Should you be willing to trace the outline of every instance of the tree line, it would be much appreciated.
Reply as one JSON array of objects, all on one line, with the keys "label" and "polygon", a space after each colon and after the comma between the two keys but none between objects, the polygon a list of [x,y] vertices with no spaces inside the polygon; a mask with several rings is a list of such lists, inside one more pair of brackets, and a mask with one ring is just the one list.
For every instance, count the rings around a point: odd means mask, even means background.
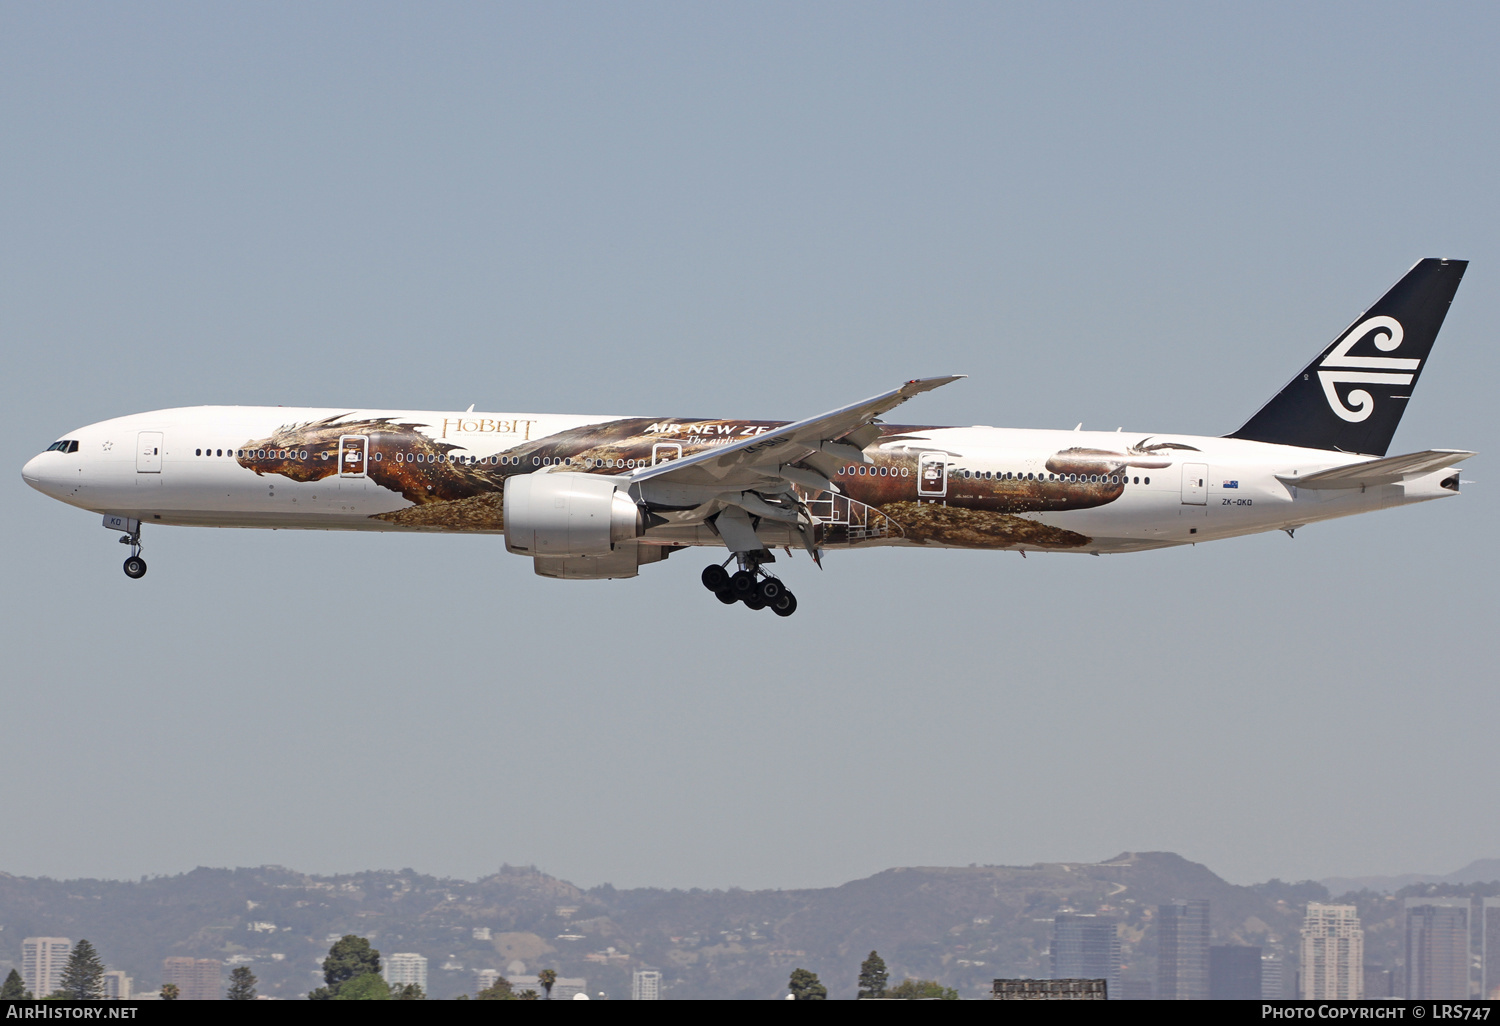
[{"label": "tree line", "polygon": [[[860,965],[857,1000],[918,999],[958,1000],[956,989],[943,987],[938,981],[907,978],[895,986],[889,986],[889,974],[886,964],[875,950]],[[798,967],[792,973],[788,985],[789,995],[792,1000],[827,1000],[827,990],[815,973]]]},{"label": "tree line", "polygon": [[[390,984],[381,972],[380,954],[365,937],[349,934],[334,943],[323,963],[324,985],[307,994],[310,1000],[423,1000],[427,997],[418,984]],[[926,999],[957,1000],[957,992],[932,980],[909,979],[890,987],[887,966],[876,950],[859,966],[858,999]],[[104,1001],[104,964],[92,944],[84,938],[72,949],[57,989],[42,999],[47,1000]],[[787,987],[793,1000],[827,1000],[827,990],[815,972],[798,967],[792,973]],[[230,1000],[255,1000],[257,980],[250,968],[241,965],[232,971],[226,997]],[[476,994],[476,1000],[536,1000],[540,996],[531,988],[517,992],[504,976]],[[34,1000],[19,973],[13,968],[0,987],[0,1000]],[[538,982],[548,1000],[558,977],[555,970],[548,968],[538,973]],[[162,1000],[180,1000],[180,990],[174,983],[163,984],[159,994]]]}]

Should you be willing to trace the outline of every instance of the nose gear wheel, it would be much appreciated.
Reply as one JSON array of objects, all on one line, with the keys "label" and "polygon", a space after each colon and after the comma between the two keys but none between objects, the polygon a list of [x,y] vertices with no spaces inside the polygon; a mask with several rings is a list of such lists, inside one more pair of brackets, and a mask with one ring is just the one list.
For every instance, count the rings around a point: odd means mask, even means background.
[{"label": "nose gear wheel", "polygon": [[147,565],[140,555],[141,549],[140,528],[138,524],[132,534],[122,535],[119,539],[119,543],[130,546],[131,554],[123,563],[124,573],[130,578],[134,580],[142,578],[147,573]]}]

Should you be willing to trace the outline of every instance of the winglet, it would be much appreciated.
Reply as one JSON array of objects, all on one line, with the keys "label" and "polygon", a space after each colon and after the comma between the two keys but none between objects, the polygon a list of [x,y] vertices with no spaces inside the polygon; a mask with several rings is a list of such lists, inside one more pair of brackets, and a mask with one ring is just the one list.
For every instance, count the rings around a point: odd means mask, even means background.
[{"label": "winglet", "polygon": [[905,383],[901,391],[908,395],[914,395],[934,389],[958,380],[966,378],[966,373],[926,378],[912,379]]}]

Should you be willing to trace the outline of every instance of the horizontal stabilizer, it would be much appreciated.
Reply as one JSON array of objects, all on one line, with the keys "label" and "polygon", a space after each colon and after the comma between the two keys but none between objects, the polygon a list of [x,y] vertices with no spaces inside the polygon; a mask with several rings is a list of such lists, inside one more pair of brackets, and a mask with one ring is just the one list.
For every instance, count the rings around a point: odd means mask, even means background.
[{"label": "horizontal stabilizer", "polygon": [[1397,483],[1409,477],[1421,475],[1452,466],[1474,455],[1474,452],[1459,450],[1428,450],[1420,452],[1377,459],[1300,476],[1278,475],[1278,479],[1287,485],[1310,489],[1335,489],[1358,488]]}]

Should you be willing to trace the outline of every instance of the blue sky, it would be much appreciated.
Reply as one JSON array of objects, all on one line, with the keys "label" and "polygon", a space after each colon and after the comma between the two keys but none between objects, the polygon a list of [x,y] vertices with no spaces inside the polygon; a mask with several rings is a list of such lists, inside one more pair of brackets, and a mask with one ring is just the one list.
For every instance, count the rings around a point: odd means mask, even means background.
[{"label": "blue sky", "polygon": [[[529,861],[583,884],[758,887],[832,884],[894,865],[1103,860],[1121,850],[1175,849],[1237,880],[1449,870],[1500,851],[1488,790],[1494,775],[1496,550],[1486,472],[1495,448],[1499,75],[1492,4],[617,4],[9,5],[0,6],[0,383],[13,437],[9,568],[0,578],[0,772],[23,827],[0,835],[0,869],[19,874],[120,876],[271,862],[317,871],[403,866],[469,877]],[[74,426],[143,409],[224,403],[797,418],[933,373],[972,376],[904,408],[918,422],[1230,432],[1420,256],[1473,261],[1393,449],[1475,448],[1459,499],[1187,550],[1104,558],[953,552],[859,552],[783,568],[802,605],[786,622],[718,606],[695,581],[703,559],[683,554],[629,582],[547,582],[493,539],[167,529],[147,536],[148,578],[128,582],[113,535],[21,483],[20,464]],[[354,622],[368,643],[333,645],[329,625]]]}]

